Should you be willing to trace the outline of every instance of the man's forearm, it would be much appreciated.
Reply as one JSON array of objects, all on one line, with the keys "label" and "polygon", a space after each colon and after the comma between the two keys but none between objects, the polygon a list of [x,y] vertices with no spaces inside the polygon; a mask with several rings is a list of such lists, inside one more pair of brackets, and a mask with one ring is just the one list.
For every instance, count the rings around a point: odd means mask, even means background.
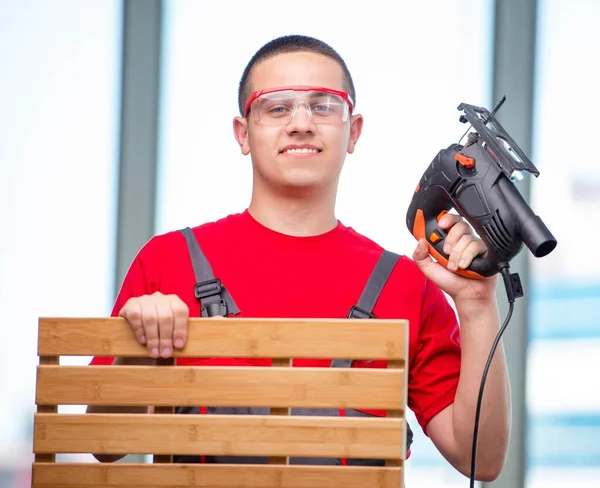
[{"label": "man's forearm", "polygon": [[[462,357],[460,378],[453,408],[453,428],[456,443],[466,464],[461,471],[469,474],[476,407],[483,373],[491,348],[500,328],[498,310],[494,301],[485,307],[457,304],[461,330]],[[510,432],[510,390],[504,350],[500,341],[495,352],[485,383],[478,434],[477,465],[478,477],[490,479],[497,477],[505,462]]]}]

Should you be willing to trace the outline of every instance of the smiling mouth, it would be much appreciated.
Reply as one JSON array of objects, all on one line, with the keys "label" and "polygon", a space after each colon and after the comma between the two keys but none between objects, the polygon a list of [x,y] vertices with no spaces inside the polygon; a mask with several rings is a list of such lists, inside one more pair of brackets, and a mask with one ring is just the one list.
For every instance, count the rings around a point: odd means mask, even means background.
[{"label": "smiling mouth", "polygon": [[321,150],[320,149],[312,148],[292,148],[282,151],[283,154],[317,154],[321,152]]}]

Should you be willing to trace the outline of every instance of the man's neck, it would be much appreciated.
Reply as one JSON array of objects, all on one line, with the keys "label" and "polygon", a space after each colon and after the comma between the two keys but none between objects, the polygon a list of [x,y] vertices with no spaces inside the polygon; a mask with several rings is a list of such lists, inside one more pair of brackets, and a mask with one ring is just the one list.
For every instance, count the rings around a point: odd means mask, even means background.
[{"label": "man's neck", "polygon": [[294,196],[253,191],[249,211],[253,218],[266,227],[277,232],[289,235],[302,237],[323,234],[335,228],[338,224],[335,214],[335,194],[333,197],[325,195],[319,197],[315,195]]}]

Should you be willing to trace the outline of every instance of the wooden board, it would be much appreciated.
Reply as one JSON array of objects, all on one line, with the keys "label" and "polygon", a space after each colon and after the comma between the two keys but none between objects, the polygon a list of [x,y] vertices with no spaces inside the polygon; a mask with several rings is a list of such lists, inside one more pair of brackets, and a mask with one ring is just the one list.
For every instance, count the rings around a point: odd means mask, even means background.
[{"label": "wooden board", "polygon": [[263,367],[249,368],[238,367],[136,366],[97,367],[83,366],[38,366],[36,404],[41,405],[63,404],[78,405],[150,405],[256,407],[352,408],[359,409],[403,409],[404,370],[368,369]]},{"label": "wooden board", "polygon": [[400,468],[385,468],[342,466],[333,467],[319,466],[280,466],[276,465],[264,466],[238,465],[156,465],[118,464],[108,465],[65,463],[33,465],[33,488],[150,488],[183,487],[210,488],[400,488],[402,472]]},{"label": "wooden board", "polygon": [[[404,320],[293,319],[258,319],[238,318],[230,319],[194,318],[189,320],[187,344],[185,348],[174,353],[178,357],[291,358],[388,359],[405,359],[407,355],[407,340],[408,322]],[[111,317],[107,318],[41,318],[39,322],[38,356],[147,356],[147,349],[138,343],[124,318]]]},{"label": "wooden board", "polygon": [[35,414],[33,453],[171,454],[191,455],[258,456],[338,457],[374,459],[404,459],[404,449],[401,440],[405,422],[399,418],[378,418],[326,417],[218,415],[118,414]]}]

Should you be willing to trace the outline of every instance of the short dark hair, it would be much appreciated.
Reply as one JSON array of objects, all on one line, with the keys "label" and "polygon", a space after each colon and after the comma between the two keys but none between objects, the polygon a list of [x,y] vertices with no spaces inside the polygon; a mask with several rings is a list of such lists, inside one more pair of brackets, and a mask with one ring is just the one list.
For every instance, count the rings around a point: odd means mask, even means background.
[{"label": "short dark hair", "polygon": [[343,58],[329,45],[322,41],[312,37],[300,35],[289,35],[276,38],[263,46],[256,52],[247,65],[244,70],[239,84],[238,93],[238,103],[240,114],[243,116],[246,101],[250,95],[250,86],[249,82],[252,69],[259,63],[277,55],[298,52],[309,52],[326,56],[336,61],[342,69],[344,80],[344,90],[348,92],[356,105],[356,100],[355,89],[352,77]]}]

